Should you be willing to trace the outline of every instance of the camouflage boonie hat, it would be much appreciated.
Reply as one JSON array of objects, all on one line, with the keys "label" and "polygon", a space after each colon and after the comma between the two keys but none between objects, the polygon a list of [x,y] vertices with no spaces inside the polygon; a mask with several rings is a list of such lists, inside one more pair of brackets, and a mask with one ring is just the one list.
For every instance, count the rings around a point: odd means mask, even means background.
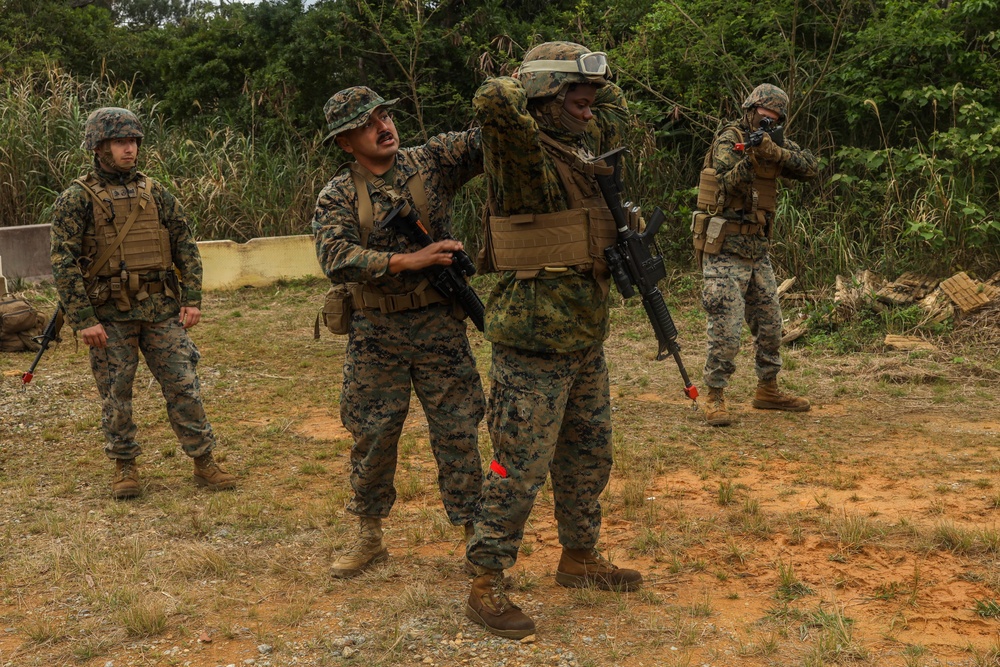
[{"label": "camouflage boonie hat", "polygon": [[570,42],[547,42],[534,47],[525,56],[518,72],[518,78],[525,90],[527,98],[531,99],[558,95],[566,85],[576,83],[587,83],[600,86],[607,84],[610,71],[605,54],[600,52],[592,52],[582,45]]},{"label": "camouflage boonie hat", "polygon": [[783,90],[776,86],[771,84],[761,84],[756,87],[748,96],[743,103],[742,107],[745,109],[750,109],[758,106],[775,112],[779,114],[781,119],[786,118],[789,101],[788,95]]},{"label": "camouflage boonie hat", "polygon": [[323,139],[324,144],[340,133],[360,127],[366,123],[372,111],[381,106],[391,106],[398,102],[398,97],[387,101],[368,87],[362,86],[356,86],[336,92],[327,102],[324,107],[324,112],[327,122],[327,128],[331,132]]},{"label": "camouflage boonie hat", "polygon": [[144,136],[141,124],[137,116],[127,109],[115,107],[104,107],[93,111],[86,119],[83,146],[88,151],[92,151],[97,148],[101,141],[108,139],[123,138],[137,138],[139,145]]}]

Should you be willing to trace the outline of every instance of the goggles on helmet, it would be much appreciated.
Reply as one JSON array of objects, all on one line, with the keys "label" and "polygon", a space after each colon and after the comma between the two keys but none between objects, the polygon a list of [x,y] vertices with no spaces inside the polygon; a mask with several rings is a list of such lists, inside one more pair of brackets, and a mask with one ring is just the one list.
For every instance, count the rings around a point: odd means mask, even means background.
[{"label": "goggles on helmet", "polygon": [[592,52],[579,55],[575,60],[535,60],[522,64],[519,69],[520,73],[557,72],[566,73],[577,73],[587,76],[601,76],[608,77],[611,73],[606,54],[602,52]]}]

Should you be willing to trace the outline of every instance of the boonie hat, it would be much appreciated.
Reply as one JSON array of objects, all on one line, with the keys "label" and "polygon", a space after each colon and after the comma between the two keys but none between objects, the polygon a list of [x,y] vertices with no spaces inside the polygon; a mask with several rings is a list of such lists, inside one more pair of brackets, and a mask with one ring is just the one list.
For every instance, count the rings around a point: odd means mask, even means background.
[{"label": "boonie hat", "polygon": [[398,102],[398,98],[386,100],[366,86],[355,86],[335,93],[327,102],[324,107],[324,112],[327,122],[329,133],[324,139],[324,143],[329,141],[339,133],[360,127],[366,123],[372,111],[381,106],[391,106]]}]

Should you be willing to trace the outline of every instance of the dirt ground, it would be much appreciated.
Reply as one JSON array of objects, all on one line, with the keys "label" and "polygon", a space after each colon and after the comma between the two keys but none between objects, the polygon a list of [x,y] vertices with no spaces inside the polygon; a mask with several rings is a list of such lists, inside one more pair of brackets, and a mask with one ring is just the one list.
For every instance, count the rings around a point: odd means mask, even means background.
[{"label": "dirt ground", "polygon": [[[731,428],[709,428],[685,396],[673,361],[653,361],[653,343],[639,303],[616,307],[607,352],[612,381],[616,466],[605,496],[601,549],[619,563],[643,571],[646,588],[630,595],[560,588],[552,577],[560,552],[548,486],[540,493],[513,575],[513,599],[537,620],[538,634],[525,643],[494,638],[463,618],[469,583],[462,571],[462,528],[449,526],[439,501],[423,413],[415,399],[401,442],[397,504],[386,524],[391,561],[350,582],[330,579],[326,567],[356,527],[345,511],[350,440],[340,424],[338,408],[344,341],[327,333],[313,340],[313,323],[325,286],[306,282],[209,295],[194,337],[200,348],[202,389],[226,468],[242,478],[238,491],[211,494],[193,486],[188,462],[169,428],[158,387],[143,367],[136,382],[135,410],[140,431],[143,494],[129,503],[110,500],[111,466],[102,453],[99,406],[85,351],[69,336],[45,356],[33,382],[22,390],[19,377],[32,355],[0,355],[0,666],[253,665],[490,665],[618,666],[687,665],[1000,665],[1000,409],[1000,351],[987,339],[954,332],[933,341],[939,351],[890,352],[875,345],[847,356],[828,340],[804,339],[786,350],[782,384],[814,401],[810,412],[791,414],[752,410],[752,349],[745,344],[728,397],[739,419]],[[687,367],[698,384],[704,354],[704,320],[692,288],[670,297]],[[489,345],[474,331],[470,336],[484,379],[489,365]],[[484,463],[491,459],[488,433],[480,431]],[[51,291],[28,295],[41,304]]]}]

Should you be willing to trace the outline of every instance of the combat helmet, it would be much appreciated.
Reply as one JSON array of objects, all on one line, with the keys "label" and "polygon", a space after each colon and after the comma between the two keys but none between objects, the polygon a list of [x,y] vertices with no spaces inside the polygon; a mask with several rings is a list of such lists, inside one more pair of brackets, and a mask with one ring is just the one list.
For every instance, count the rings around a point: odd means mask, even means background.
[{"label": "combat helmet", "polygon": [[789,100],[788,95],[780,88],[774,85],[765,83],[759,85],[747,96],[742,105],[742,109],[749,110],[759,106],[775,112],[779,114],[781,120],[786,119]]},{"label": "combat helmet", "polygon": [[140,146],[144,135],[141,124],[137,116],[127,109],[115,107],[104,107],[94,111],[88,116],[85,125],[84,148],[88,151],[92,151],[97,148],[101,141],[108,139],[125,138],[135,138]]},{"label": "combat helmet", "polygon": [[587,83],[603,87],[608,81],[611,73],[605,52],[592,52],[584,46],[575,43],[559,41],[543,43],[531,49],[525,56],[517,76],[525,90],[527,98],[533,99],[560,95],[568,85],[575,83]]}]

